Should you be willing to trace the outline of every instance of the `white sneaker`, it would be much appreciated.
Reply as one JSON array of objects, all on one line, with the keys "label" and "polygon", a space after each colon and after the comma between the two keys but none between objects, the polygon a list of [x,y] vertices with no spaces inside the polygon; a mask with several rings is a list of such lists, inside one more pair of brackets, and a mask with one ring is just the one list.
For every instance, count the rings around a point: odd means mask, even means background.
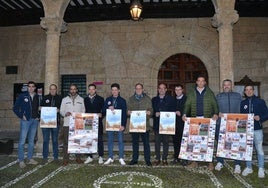
[{"label": "white sneaker", "polygon": [[216,166],[215,165],[215,170],[219,171],[223,168],[223,164],[219,162],[218,162]]},{"label": "white sneaker", "polygon": [[258,177],[261,178],[265,178],[265,175],[264,168],[259,168],[258,173]]},{"label": "white sneaker", "polygon": [[99,164],[103,164],[103,159],[100,155],[98,162]]},{"label": "white sneaker", "polygon": [[22,162],[19,162],[19,167],[21,168],[25,168],[26,167],[26,163],[25,165],[24,161],[20,161]]},{"label": "white sneaker", "polygon": [[33,159],[30,159],[28,162],[28,164],[37,165],[39,163]]},{"label": "white sneaker", "polygon": [[126,164],[123,158],[120,158],[119,161],[121,165],[126,165]]},{"label": "white sneaker", "polygon": [[114,162],[114,160],[110,158],[103,164],[105,165],[109,165],[109,164]]},{"label": "white sneaker", "polygon": [[92,162],[94,160],[89,156],[86,160],[85,162],[84,160],[84,164],[87,164]]},{"label": "white sneaker", "polygon": [[236,174],[240,174],[241,173],[241,169],[240,165],[235,165],[234,173]]},{"label": "white sneaker", "polygon": [[246,167],[243,171],[242,174],[244,176],[246,176],[254,172],[253,171],[251,168]]}]

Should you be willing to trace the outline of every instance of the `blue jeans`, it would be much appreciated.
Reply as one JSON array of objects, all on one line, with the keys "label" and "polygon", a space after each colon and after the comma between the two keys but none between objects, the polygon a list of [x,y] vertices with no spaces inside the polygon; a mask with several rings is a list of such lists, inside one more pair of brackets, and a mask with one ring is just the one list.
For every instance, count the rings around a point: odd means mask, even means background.
[{"label": "blue jeans", "polygon": [[18,156],[19,162],[23,161],[24,159],[24,147],[26,140],[28,134],[28,150],[27,157],[28,159],[32,159],[34,148],[34,140],[37,130],[38,125],[38,121],[35,119],[30,119],[29,121],[21,119],[20,124],[20,137],[18,147]]},{"label": "blue jeans", "polygon": [[53,155],[54,159],[58,159],[58,137],[59,127],[55,128],[42,128],[43,140],[43,159],[47,159],[48,157],[49,149],[50,133],[52,137],[52,141]]},{"label": "blue jeans", "polygon": [[[262,143],[263,145],[263,131],[262,129],[260,130],[254,130],[254,145],[257,152],[258,163],[258,167],[260,168],[264,168],[264,153]],[[252,168],[252,161],[248,161],[247,160],[246,165],[248,168]]]},{"label": "blue jeans", "polygon": [[123,139],[124,133],[121,131],[116,132],[114,131],[107,131],[108,137],[108,152],[109,158],[113,159],[113,153],[114,139],[114,135],[115,133],[118,134],[118,140],[119,154],[119,158],[124,158],[124,144]]},{"label": "blue jeans", "polygon": [[139,152],[139,138],[141,137],[143,143],[144,151],[144,157],[146,164],[149,164],[150,162],[150,150],[149,137],[149,133],[148,131],[144,133],[131,133],[132,137],[132,146],[133,150],[132,159],[133,162],[138,162]]}]

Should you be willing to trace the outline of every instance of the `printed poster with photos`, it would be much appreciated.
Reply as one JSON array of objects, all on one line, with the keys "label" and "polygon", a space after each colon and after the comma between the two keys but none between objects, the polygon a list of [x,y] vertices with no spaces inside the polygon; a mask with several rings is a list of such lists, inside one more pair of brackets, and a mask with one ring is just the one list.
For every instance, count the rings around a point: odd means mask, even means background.
[{"label": "printed poster with photos", "polygon": [[176,116],[175,112],[160,112],[159,129],[159,134],[164,134],[175,135],[176,118]]},{"label": "printed poster with photos", "polygon": [[145,133],[146,131],[146,110],[142,111],[132,111],[130,117],[129,133],[130,132],[136,132],[140,133],[138,132]]},{"label": "printed poster with photos", "polygon": [[221,118],[220,130],[218,144],[217,153],[217,157],[227,158],[231,159],[247,161],[251,161],[252,159],[253,146],[254,126],[254,114],[223,114],[223,118]]},{"label": "printed poster with photos", "polygon": [[97,151],[98,135],[98,123],[99,117],[98,119],[98,114],[90,113],[73,113],[72,117],[71,115],[70,117],[69,130],[68,149],[68,153],[96,153]]},{"label": "printed poster with photos", "polygon": [[57,107],[43,107],[41,108],[40,123],[40,128],[57,128]]},{"label": "printed poster with photos", "polygon": [[122,111],[121,109],[116,109],[112,110],[108,109],[106,111],[106,131],[119,131],[120,127],[121,127],[121,123]]},{"label": "printed poster with photos", "polygon": [[196,161],[201,161],[212,162],[213,156],[214,145],[215,133],[216,125],[216,121],[209,118],[187,118],[187,121],[185,121],[184,129],[183,134],[179,158],[187,160]]}]

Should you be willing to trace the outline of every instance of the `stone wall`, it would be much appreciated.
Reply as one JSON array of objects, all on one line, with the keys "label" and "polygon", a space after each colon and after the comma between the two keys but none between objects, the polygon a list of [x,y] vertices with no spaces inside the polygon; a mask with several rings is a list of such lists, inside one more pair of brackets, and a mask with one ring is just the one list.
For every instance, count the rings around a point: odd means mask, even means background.
[{"label": "stone wall", "polygon": [[[104,84],[99,92],[99,94],[105,97],[109,96],[110,84],[114,82],[120,83],[121,87],[121,95],[126,98],[133,94],[134,84],[138,82],[144,83],[145,88],[147,92],[151,97],[157,94],[157,76],[160,65],[170,56],[179,53],[188,53],[197,56],[203,62],[207,69],[209,77],[209,85],[216,94],[220,90],[219,75],[218,46],[218,34],[215,28],[211,27],[211,18],[190,18],[188,19],[146,19],[141,22],[125,21],[74,23],[68,24],[68,31],[61,35],[60,62],[60,74],[86,74],[88,84],[94,81],[102,81]],[[13,84],[33,80],[37,82],[44,82],[45,56],[45,45],[46,35],[39,25],[30,26],[12,27],[0,28],[0,72],[1,76],[0,85],[2,89],[0,96],[1,103],[0,108],[0,130],[18,128],[18,120],[12,112],[13,98]],[[268,78],[267,72],[268,64],[268,18],[241,18],[234,27],[234,71],[235,81],[239,81],[246,73],[252,80],[261,82],[261,95],[267,102],[268,98],[268,88],[267,90]],[[5,67],[11,65],[18,65],[18,75],[5,75]]]}]

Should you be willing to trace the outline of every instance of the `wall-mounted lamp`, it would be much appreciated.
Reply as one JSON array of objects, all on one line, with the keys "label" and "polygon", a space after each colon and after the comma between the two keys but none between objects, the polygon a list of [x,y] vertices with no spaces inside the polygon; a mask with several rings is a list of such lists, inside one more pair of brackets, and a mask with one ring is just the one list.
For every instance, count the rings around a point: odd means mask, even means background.
[{"label": "wall-mounted lamp", "polygon": [[142,6],[139,0],[133,0],[131,5],[130,8],[130,12],[131,16],[134,21],[138,21],[140,20],[140,16],[142,12]]}]

